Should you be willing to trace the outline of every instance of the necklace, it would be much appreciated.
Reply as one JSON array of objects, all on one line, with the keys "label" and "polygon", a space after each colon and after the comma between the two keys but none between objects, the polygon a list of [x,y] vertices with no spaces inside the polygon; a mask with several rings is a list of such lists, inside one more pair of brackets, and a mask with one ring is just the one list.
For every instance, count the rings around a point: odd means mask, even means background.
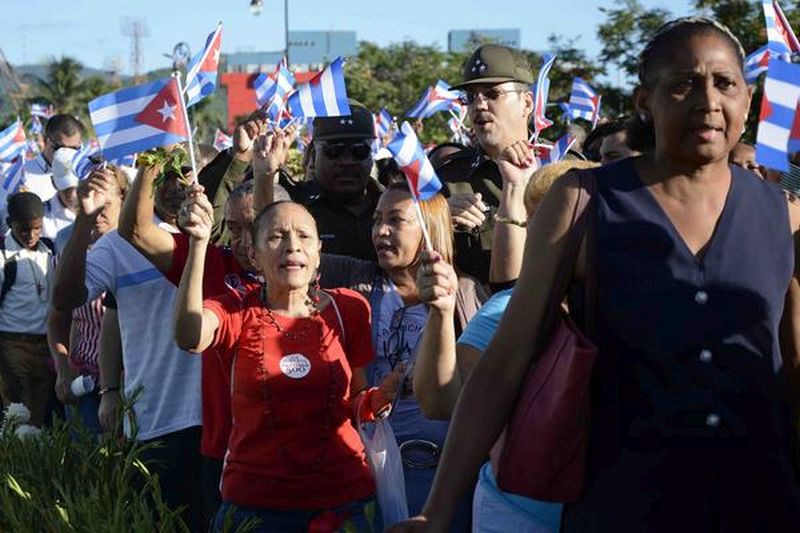
[{"label": "necklace", "polygon": [[262,285],[261,294],[261,300],[266,312],[266,317],[270,326],[274,327],[283,337],[292,340],[302,340],[306,338],[308,334],[316,325],[313,319],[319,315],[319,309],[311,299],[306,300],[306,305],[310,307],[311,311],[310,318],[313,320],[304,321],[301,327],[294,330],[286,330],[279,324],[275,315],[269,306],[266,294],[266,285]]}]

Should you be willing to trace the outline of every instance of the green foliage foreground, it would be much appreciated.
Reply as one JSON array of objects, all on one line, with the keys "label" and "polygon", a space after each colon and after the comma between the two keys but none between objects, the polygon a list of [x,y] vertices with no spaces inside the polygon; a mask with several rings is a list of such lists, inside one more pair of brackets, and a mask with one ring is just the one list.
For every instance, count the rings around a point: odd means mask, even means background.
[{"label": "green foliage foreground", "polygon": [[36,436],[18,437],[14,432],[19,423],[13,419],[6,423],[0,439],[0,531],[29,532],[86,532],[189,532],[178,512],[170,510],[162,501],[157,477],[142,460],[142,452],[151,446],[128,439],[106,436],[99,440],[77,424],[67,423],[58,420],[53,427]]}]

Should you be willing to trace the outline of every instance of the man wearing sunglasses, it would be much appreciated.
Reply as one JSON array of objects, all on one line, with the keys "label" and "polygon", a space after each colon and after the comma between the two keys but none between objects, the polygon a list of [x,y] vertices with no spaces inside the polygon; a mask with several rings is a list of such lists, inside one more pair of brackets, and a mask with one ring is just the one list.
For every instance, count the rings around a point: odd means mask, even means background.
[{"label": "man wearing sunglasses", "polygon": [[307,205],[317,223],[323,252],[370,260],[376,259],[371,239],[372,217],[380,195],[379,187],[370,175],[373,164],[371,145],[375,137],[372,113],[362,104],[350,98],[351,115],[338,117],[320,117],[314,120],[313,163],[315,182],[305,182],[318,188],[318,194],[313,195]]},{"label": "man wearing sunglasses", "polygon": [[28,190],[38,195],[44,203],[50,200],[56,195],[57,190],[52,181],[52,165],[54,154],[60,148],[80,149],[85,131],[84,125],[74,116],[67,114],[58,114],[52,116],[46,123],[44,135],[44,147],[41,153],[35,158],[26,163],[24,172],[25,174],[22,185]]},{"label": "man wearing sunglasses", "polygon": [[[443,158],[436,169],[444,184],[455,228],[456,264],[462,272],[471,275],[485,284],[490,282],[489,268],[495,221],[503,223],[503,230],[525,232],[520,226],[508,225],[509,221],[524,221],[525,213],[522,199],[525,185],[519,183],[519,176],[505,176],[496,162],[501,153],[517,143],[527,142],[529,134],[528,126],[533,109],[533,98],[530,87],[534,80],[528,61],[520,52],[507,47],[493,44],[486,44],[478,48],[464,65],[462,82],[451,88],[463,91],[462,103],[466,106],[478,145]],[[504,203],[504,212],[497,211],[494,218],[489,215],[499,207],[502,195],[509,196]],[[511,280],[493,279],[490,281],[501,283]],[[506,206],[511,206],[511,212],[506,212]]]}]

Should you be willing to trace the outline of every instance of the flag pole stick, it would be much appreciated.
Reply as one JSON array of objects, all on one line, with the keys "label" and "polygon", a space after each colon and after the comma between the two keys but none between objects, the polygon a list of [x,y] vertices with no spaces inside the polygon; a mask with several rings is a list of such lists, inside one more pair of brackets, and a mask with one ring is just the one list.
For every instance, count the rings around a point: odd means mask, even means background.
[{"label": "flag pole stick", "polygon": [[454,119],[455,118],[459,125],[461,129],[465,130],[467,129],[464,124],[460,117],[451,109],[448,109],[448,111],[451,115]]},{"label": "flag pole stick", "polygon": [[173,75],[177,81],[179,97],[181,98],[181,105],[188,135],[188,140],[190,160],[193,174],[192,183],[196,182],[198,178],[198,175],[194,151],[193,134],[191,124],[189,120],[185,97],[183,91],[180,72],[176,71]]},{"label": "flag pole stick", "polygon": [[407,183],[409,187],[412,199],[412,203],[421,228],[422,230],[425,247],[427,251],[432,252],[434,251],[428,230],[420,206],[418,197],[411,180],[406,176]]}]

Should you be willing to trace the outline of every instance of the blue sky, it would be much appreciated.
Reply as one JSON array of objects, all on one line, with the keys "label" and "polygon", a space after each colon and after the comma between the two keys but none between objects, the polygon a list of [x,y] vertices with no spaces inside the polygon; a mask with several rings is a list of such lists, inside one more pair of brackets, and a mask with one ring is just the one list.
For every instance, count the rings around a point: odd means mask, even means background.
[{"label": "blue sky", "polygon": [[[250,14],[247,0],[69,0],[0,0],[0,46],[12,64],[39,63],[54,55],[68,55],[77,58],[87,66],[102,68],[115,59],[121,62],[124,74],[131,74],[129,39],[122,34],[122,18],[127,17],[144,18],[150,35],[142,40],[143,64],[145,70],[170,66],[170,61],[161,55],[170,51],[175,43],[186,40],[196,50],[219,20],[224,22],[223,52],[283,49],[283,0],[264,0],[264,10],[258,18]],[[368,40],[382,45],[409,39],[424,44],[436,44],[445,49],[448,29],[520,28],[523,48],[546,50],[548,35],[552,33],[579,38],[579,44],[592,54],[597,53],[596,26],[603,17],[597,7],[614,5],[613,0],[405,0],[389,2],[373,0],[289,0],[290,28],[294,30],[355,30],[359,40]],[[676,14],[687,14],[689,0],[641,0],[647,6],[667,6]]]}]

